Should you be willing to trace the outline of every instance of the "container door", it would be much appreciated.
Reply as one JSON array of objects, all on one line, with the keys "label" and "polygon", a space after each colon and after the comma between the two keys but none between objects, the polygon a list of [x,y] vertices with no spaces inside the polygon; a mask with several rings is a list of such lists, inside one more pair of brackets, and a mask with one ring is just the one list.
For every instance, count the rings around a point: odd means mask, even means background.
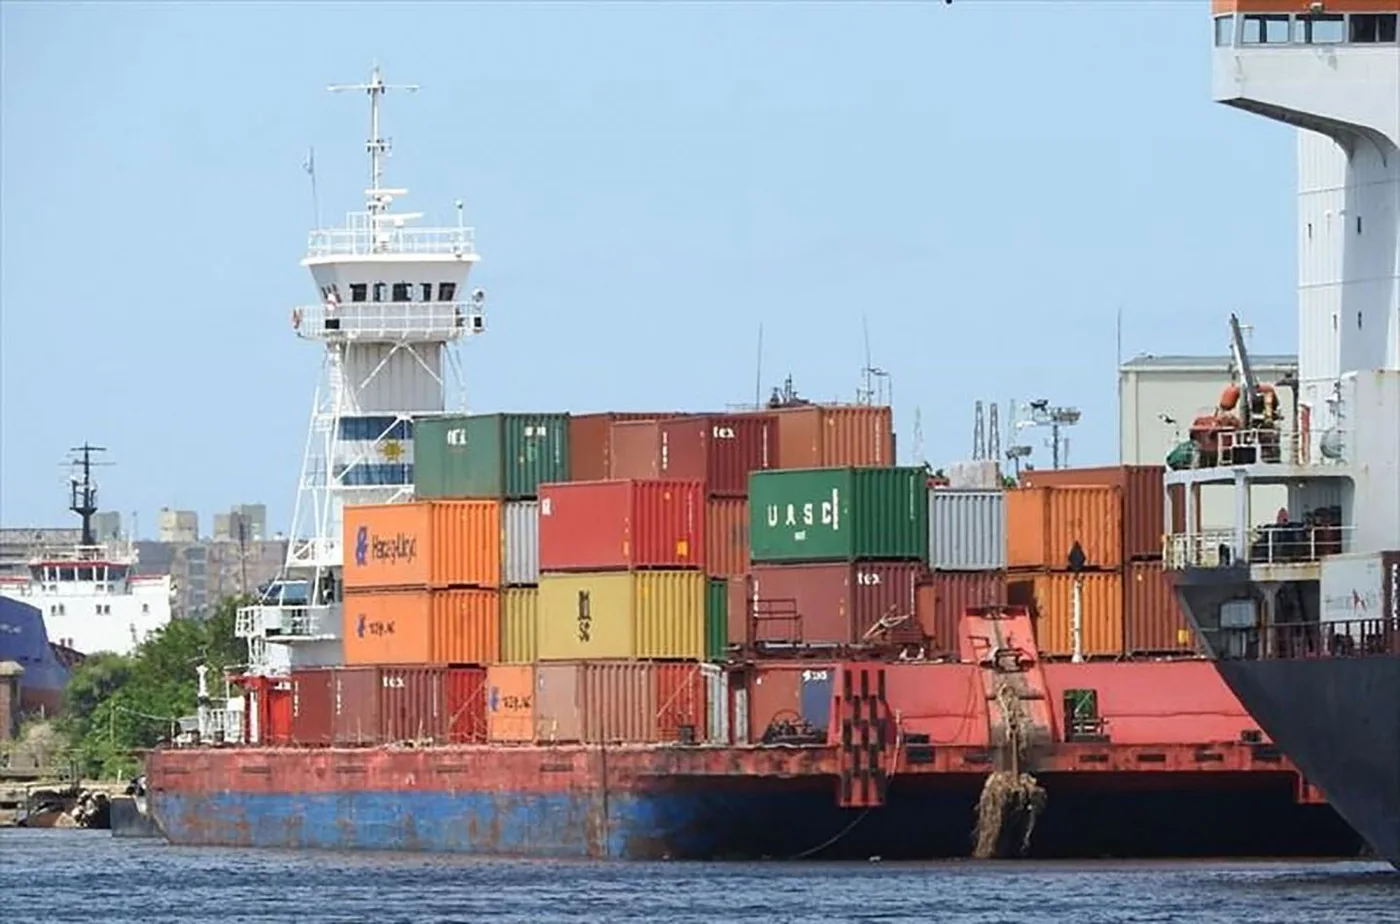
[{"label": "container door", "polygon": [[751,739],[749,724],[748,691],[743,685],[731,686],[733,706],[733,721],[734,743],[749,743]]},{"label": "container door", "polygon": [[716,665],[702,664],[701,668],[707,707],[707,724],[705,740],[711,743],[730,744],[729,723],[729,707],[727,699],[728,682],[723,670]]},{"label": "container door", "polygon": [[803,719],[816,730],[824,733],[829,729],[832,694],[832,671],[828,669],[820,670],[804,670],[801,677],[800,708]]}]

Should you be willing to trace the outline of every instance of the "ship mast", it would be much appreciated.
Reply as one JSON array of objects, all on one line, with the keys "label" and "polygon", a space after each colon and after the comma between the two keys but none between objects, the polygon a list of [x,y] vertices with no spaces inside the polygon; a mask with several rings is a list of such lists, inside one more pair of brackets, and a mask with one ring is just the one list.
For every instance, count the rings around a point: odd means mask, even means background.
[{"label": "ship mast", "polygon": [[82,521],[82,532],[81,545],[85,547],[96,546],[93,519],[97,511],[97,487],[92,478],[92,469],[95,464],[92,457],[93,453],[106,452],[106,448],[91,445],[85,442],[82,446],[71,448],[70,452],[82,454],[71,464],[82,473],[70,478],[70,510],[80,516]]}]

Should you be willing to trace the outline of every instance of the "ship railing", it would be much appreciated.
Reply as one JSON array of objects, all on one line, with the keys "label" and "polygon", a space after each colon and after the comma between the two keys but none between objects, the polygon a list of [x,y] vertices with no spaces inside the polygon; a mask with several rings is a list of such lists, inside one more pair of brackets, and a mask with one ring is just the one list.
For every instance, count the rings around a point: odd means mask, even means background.
[{"label": "ship railing", "polygon": [[1169,570],[1181,570],[1189,567],[1210,568],[1238,565],[1281,565],[1316,563],[1326,556],[1340,554],[1348,550],[1353,527],[1331,525],[1269,524],[1252,528],[1247,534],[1247,553],[1241,556],[1235,548],[1235,531],[1231,529],[1213,529],[1191,534],[1174,534],[1165,536],[1163,550],[1164,565]]},{"label": "ship railing", "polygon": [[321,303],[293,308],[291,323],[298,336],[307,339],[340,342],[361,340],[376,341],[450,341],[485,330],[483,306],[469,301],[435,302],[354,302],[331,307]]},{"label": "ship railing", "polygon": [[132,564],[136,560],[134,554],[127,550],[124,544],[114,545],[100,544],[70,546],[59,548],[45,548],[30,556],[30,563],[53,562],[88,562],[97,561],[116,564]]},{"label": "ship railing", "polygon": [[1292,466],[1334,466],[1347,464],[1349,443],[1347,432],[1336,428],[1323,430],[1282,426],[1239,429],[1219,432],[1216,438],[1216,451],[1213,455],[1197,450],[1195,467],[1204,468],[1264,464],[1276,464]]},{"label": "ship railing", "polygon": [[377,220],[365,213],[351,213],[346,227],[315,230],[309,233],[307,258],[386,255],[453,256],[468,257],[475,255],[474,230],[469,227],[398,227],[393,225],[396,215],[387,215]]},{"label": "ship railing", "polygon": [[235,631],[241,638],[272,637],[308,638],[326,636],[337,636],[339,608],[331,605],[276,605],[256,604],[240,608],[236,616]]},{"label": "ship railing", "polygon": [[1216,636],[1213,646],[1225,659],[1282,659],[1287,660],[1337,658],[1355,658],[1400,655],[1400,615],[1368,618],[1287,623],[1241,628],[1223,628],[1211,630],[1208,634]]}]

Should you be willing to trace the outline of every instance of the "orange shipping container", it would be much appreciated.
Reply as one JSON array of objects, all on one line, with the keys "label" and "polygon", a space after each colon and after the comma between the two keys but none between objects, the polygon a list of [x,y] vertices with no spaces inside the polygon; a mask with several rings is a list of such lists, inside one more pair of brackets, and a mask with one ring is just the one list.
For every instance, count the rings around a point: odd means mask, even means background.
[{"label": "orange shipping container", "polygon": [[[1029,470],[1021,474],[1020,483],[1023,487],[1107,486],[1120,488],[1122,495],[1122,536],[1124,544],[1124,560],[1149,560],[1161,557],[1164,522],[1164,465],[1125,465],[1071,469]],[[1178,485],[1173,490],[1174,521],[1184,524],[1184,507],[1175,499],[1180,496]],[[1173,532],[1183,531],[1179,525]]]},{"label": "orange shipping container", "polygon": [[488,739],[494,742],[528,742],[534,739],[534,725],[535,670],[533,665],[490,665],[487,669],[486,687],[485,691]]},{"label": "orange shipping container", "polygon": [[1010,569],[1066,568],[1070,551],[1075,541],[1079,542],[1085,554],[1087,567],[1097,569],[1116,569],[1122,564],[1122,509],[1120,488],[1103,486],[1023,488],[1006,492],[1007,542],[1007,562]]},{"label": "orange shipping container", "polygon": [[[1074,575],[1066,572],[1043,572],[1038,574],[1013,576],[1008,584],[1008,603],[1030,607],[1035,619],[1037,645],[1042,655],[1050,657],[1067,657],[1073,654],[1072,620]],[[1117,572],[1084,573],[1081,601],[1082,654],[1087,657],[1118,656],[1123,653],[1124,632],[1122,575]]]},{"label": "orange shipping container", "polygon": [[453,500],[407,503],[345,506],[343,518],[344,582],[346,589],[437,588],[456,586],[474,586],[492,588],[500,586],[502,546],[501,503],[495,500]]},{"label": "orange shipping container", "polygon": [[741,577],[747,573],[749,561],[749,536],[748,503],[746,498],[712,498],[707,501],[706,544],[706,572],[713,577]]},{"label": "orange shipping container", "polygon": [[778,463],[774,468],[887,467],[895,464],[894,437],[891,408],[887,406],[855,405],[810,405],[762,412],[776,415],[778,426],[777,451]]},{"label": "orange shipping container", "polygon": [[1125,578],[1125,650],[1131,654],[1195,653],[1199,651],[1194,635],[1175,597],[1170,580],[1160,561],[1152,562],[1134,562],[1128,567]]},{"label": "orange shipping container", "polygon": [[348,591],[343,602],[343,634],[344,658],[346,665],[479,664],[493,663],[499,657],[499,592],[469,588],[449,590]]}]

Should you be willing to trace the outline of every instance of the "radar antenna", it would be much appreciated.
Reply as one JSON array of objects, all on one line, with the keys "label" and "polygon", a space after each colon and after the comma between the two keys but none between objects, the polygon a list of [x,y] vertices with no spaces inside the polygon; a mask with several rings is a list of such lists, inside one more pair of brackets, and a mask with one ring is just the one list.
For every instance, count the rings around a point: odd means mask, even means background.
[{"label": "radar antenna", "polygon": [[868,321],[864,313],[862,319],[865,353],[865,364],[861,370],[862,385],[857,392],[857,404],[868,405],[876,404],[882,406],[892,404],[892,385],[890,373],[873,365],[871,354]]},{"label": "radar antenna", "polygon": [[70,510],[82,518],[82,535],[81,544],[86,547],[96,546],[96,540],[93,525],[93,519],[98,509],[97,494],[97,486],[92,477],[92,467],[105,464],[93,461],[93,454],[107,451],[104,447],[94,446],[85,442],[81,447],[70,448],[70,452],[80,455],[70,461],[69,465],[78,470],[70,479]]},{"label": "radar antenna", "polygon": [[420,89],[419,84],[390,85],[383,82],[379,66],[375,63],[372,68],[370,81],[366,84],[332,85],[327,89],[331,92],[364,91],[368,94],[370,103],[370,135],[366,145],[370,160],[370,187],[367,191],[368,201],[368,211],[372,214],[378,214],[387,207],[389,190],[382,189],[383,161],[390,154],[391,140],[380,137],[380,98],[389,90],[400,90],[412,93]]}]

